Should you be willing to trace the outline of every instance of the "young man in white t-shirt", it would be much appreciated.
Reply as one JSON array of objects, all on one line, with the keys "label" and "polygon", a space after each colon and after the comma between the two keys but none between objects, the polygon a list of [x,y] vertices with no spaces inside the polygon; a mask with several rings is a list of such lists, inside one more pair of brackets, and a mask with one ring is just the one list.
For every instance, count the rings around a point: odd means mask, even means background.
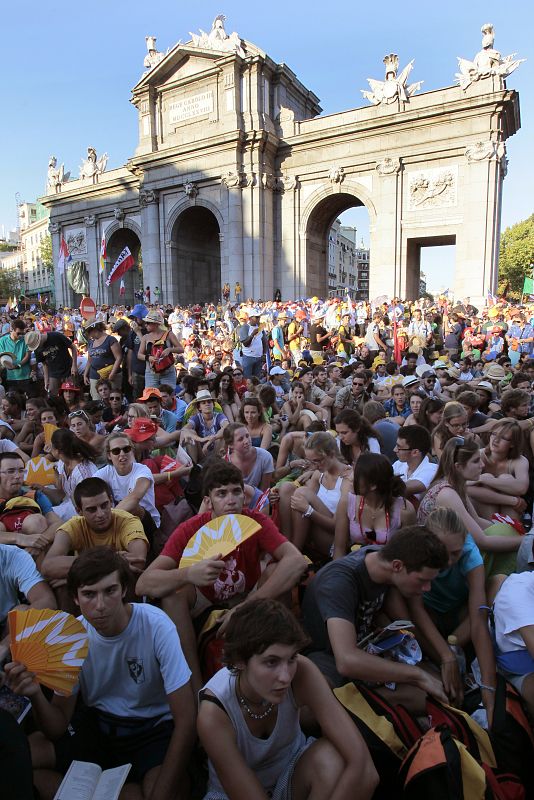
[{"label": "young man in white t-shirt", "polygon": [[498,671],[504,674],[507,680],[517,689],[524,699],[531,714],[534,714],[534,572],[523,572],[513,574],[506,578],[495,598],[494,606],[495,637],[497,649],[497,661]]},{"label": "young man in white t-shirt", "polygon": [[[172,800],[189,797],[186,769],[195,738],[195,703],[190,683],[190,671],[184,658],[175,626],[163,611],[147,604],[132,604],[125,602],[129,575],[127,565],[120,555],[105,547],[85,551],[73,564],[68,575],[68,588],[83,615],[79,618],[88,630],[89,648],[73,695],[67,697],[55,694],[50,702],[23,663],[13,662],[6,665],[7,684],[15,692],[30,698],[38,732],[30,737],[35,784],[44,797],[52,796],[73,759],[98,763],[104,770],[128,763],[133,765],[127,780],[139,785],[137,792],[132,787],[126,796],[154,800]],[[73,717],[79,693],[84,703],[83,713]],[[67,731],[70,725],[75,730],[71,736]]]},{"label": "young man in white t-shirt", "polygon": [[431,449],[431,440],[429,432],[423,427],[418,425],[403,426],[399,431],[396,445],[394,449],[398,460],[393,463],[394,474],[402,478],[406,485],[406,497],[419,502],[437,473],[437,464],[430,463],[428,455]]}]

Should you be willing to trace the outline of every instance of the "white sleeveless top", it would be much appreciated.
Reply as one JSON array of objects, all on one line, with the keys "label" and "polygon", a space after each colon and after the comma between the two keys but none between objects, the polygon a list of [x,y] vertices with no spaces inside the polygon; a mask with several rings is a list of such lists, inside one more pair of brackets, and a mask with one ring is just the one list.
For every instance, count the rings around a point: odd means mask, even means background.
[{"label": "white sleeveless top", "polygon": [[[222,668],[203,687],[211,692],[221,702],[229,717],[235,730],[237,747],[249,768],[253,771],[266,792],[272,792],[281,774],[286,770],[292,758],[306,744],[306,738],[300,727],[299,714],[291,688],[278,706],[276,725],[268,739],[258,738],[251,733],[244,719],[235,691],[236,677],[226,668]],[[204,800],[216,797],[226,796],[212,763],[209,760],[209,777],[208,790]]]}]

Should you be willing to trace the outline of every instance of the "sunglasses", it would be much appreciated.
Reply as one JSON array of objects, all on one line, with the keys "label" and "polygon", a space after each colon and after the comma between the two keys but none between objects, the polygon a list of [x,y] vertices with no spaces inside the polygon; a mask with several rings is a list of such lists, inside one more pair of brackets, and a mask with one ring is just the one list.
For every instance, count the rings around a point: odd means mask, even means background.
[{"label": "sunglasses", "polygon": [[133,448],[132,445],[125,445],[127,446],[110,448],[109,452],[113,455],[116,456],[120,455],[122,453],[127,454],[131,453]]},{"label": "sunglasses", "polygon": [[457,436],[453,438],[455,442],[456,442],[454,451],[453,460],[453,462],[456,458],[459,449],[465,445],[465,438],[461,436]]},{"label": "sunglasses", "polygon": [[80,409],[69,413],[68,418],[71,419],[78,417],[80,417],[88,421],[89,419],[87,413],[83,410]]}]

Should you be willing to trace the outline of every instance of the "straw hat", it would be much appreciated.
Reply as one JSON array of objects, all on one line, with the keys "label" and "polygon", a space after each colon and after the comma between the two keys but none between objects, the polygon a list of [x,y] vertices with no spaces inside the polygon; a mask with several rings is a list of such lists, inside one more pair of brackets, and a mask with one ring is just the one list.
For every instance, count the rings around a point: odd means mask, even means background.
[{"label": "straw hat", "polygon": [[484,367],[484,376],[491,381],[499,381],[503,380],[506,376],[506,372],[502,366],[496,363],[492,363]]},{"label": "straw hat", "polygon": [[144,319],[144,323],[151,323],[156,324],[160,326],[164,326],[164,320],[162,315],[158,311],[154,310],[150,310]]},{"label": "straw hat", "polygon": [[27,346],[28,350],[33,351],[37,350],[41,343],[43,338],[42,334],[36,331],[31,331],[25,334],[25,342]]}]

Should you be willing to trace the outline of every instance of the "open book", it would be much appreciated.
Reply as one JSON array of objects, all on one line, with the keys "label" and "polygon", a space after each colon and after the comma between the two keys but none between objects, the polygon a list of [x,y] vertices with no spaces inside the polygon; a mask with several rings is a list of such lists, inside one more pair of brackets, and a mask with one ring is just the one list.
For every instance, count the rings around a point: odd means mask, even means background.
[{"label": "open book", "polygon": [[103,771],[99,766],[93,763],[80,761],[73,761],[70,766],[53,800],[117,800],[131,768],[131,763],[119,767]]}]

